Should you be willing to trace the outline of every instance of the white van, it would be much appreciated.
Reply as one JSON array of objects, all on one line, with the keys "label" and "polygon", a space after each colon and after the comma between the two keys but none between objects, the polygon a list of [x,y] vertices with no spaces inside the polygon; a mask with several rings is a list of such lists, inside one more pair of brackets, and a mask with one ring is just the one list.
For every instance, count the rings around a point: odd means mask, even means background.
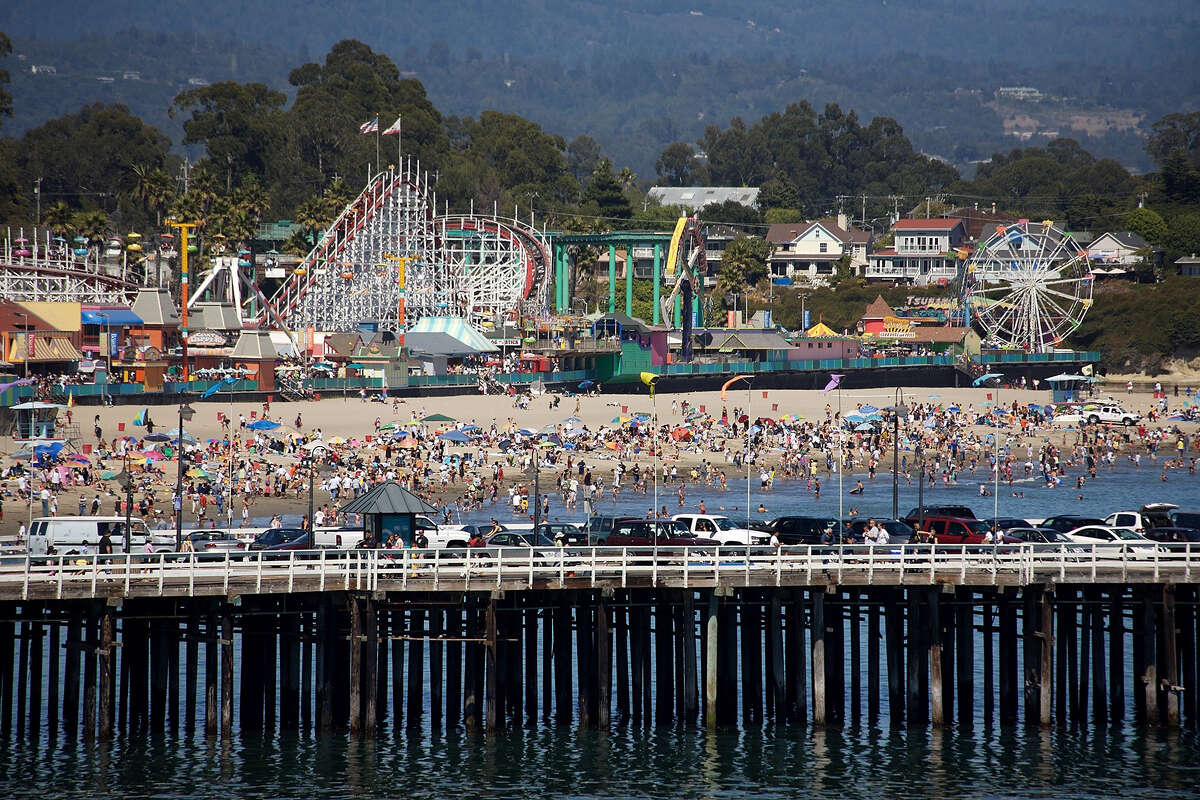
[{"label": "white van", "polygon": [[[60,516],[56,517],[40,517],[33,520],[28,537],[28,551],[30,555],[47,555],[52,547],[55,553],[63,555],[73,552],[84,554],[93,554],[97,552],[101,536],[107,531],[112,541],[114,552],[122,552],[124,548],[125,518],[116,516]],[[134,516],[130,521],[133,536],[130,549],[134,550],[142,546],[149,531],[143,520]],[[165,548],[174,550],[174,535],[172,531],[169,543],[159,542],[166,537],[156,537],[154,543],[156,551]]]}]

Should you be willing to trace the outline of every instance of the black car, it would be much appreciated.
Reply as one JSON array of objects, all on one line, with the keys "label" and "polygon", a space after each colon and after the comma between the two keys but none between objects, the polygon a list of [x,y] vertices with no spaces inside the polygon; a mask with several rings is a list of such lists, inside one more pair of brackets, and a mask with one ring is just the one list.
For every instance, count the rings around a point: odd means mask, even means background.
[{"label": "black car", "polygon": [[1062,533],[1067,533],[1078,528],[1086,526],[1106,526],[1105,520],[1097,518],[1068,514],[1054,516],[1043,520],[1039,527],[1052,529]]},{"label": "black car", "polygon": [[[1200,529],[1188,527],[1155,527],[1143,531],[1142,535],[1151,540],[1165,545],[1171,549],[1184,549],[1186,545],[1200,543]],[[1200,547],[1193,547],[1192,549],[1200,552]]]},{"label": "black car", "polygon": [[561,533],[567,546],[583,546],[587,544],[587,534],[577,525],[570,523],[543,523],[538,526],[537,533],[553,543],[557,535]]},{"label": "black car", "polygon": [[1200,528],[1200,512],[1190,511],[1173,510],[1168,513],[1173,526],[1193,528]]},{"label": "black car", "polygon": [[997,517],[996,519],[988,518],[984,520],[995,530],[999,530],[1002,532],[1012,529],[1021,529],[1035,527],[1030,524],[1028,520],[1022,518],[1004,517]]},{"label": "black car", "polygon": [[252,551],[264,551],[269,552],[295,550],[307,550],[312,549],[312,540],[308,531],[298,528],[272,528],[263,531],[251,542],[248,549]]},{"label": "black car", "polygon": [[922,516],[954,517],[968,519],[977,519],[976,514],[966,505],[943,504],[941,505],[928,505],[915,507],[906,515],[905,519],[915,519]]},{"label": "black car", "polygon": [[846,521],[842,527],[843,537],[852,535],[856,543],[861,544],[867,543],[864,534],[872,519],[886,530],[888,535],[888,544],[906,544],[911,540],[915,533],[913,528],[905,522],[898,520],[883,518],[858,517]]},{"label": "black car", "polygon": [[819,545],[826,528],[833,528],[836,532],[841,527],[836,519],[825,517],[797,516],[783,516],[775,519],[770,523],[771,531],[778,535],[782,545]]}]

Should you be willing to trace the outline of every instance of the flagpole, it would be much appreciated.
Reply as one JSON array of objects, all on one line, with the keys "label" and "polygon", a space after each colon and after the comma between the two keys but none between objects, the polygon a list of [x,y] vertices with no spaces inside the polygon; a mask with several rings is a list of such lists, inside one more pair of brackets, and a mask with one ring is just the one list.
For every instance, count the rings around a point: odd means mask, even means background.
[{"label": "flagpole", "polygon": [[376,169],[381,169],[380,154],[380,130],[378,120],[375,125],[376,141]]}]

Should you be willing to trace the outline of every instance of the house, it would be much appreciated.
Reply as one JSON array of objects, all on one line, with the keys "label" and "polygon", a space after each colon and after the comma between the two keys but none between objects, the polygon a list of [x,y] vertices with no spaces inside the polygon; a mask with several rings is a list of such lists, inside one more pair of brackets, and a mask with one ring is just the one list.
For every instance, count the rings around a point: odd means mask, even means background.
[{"label": "house", "polygon": [[1191,255],[1177,259],[1175,263],[1181,276],[1194,277],[1200,277],[1200,258],[1193,254]]},{"label": "house", "polygon": [[980,354],[982,342],[979,334],[970,327],[927,325],[917,325],[912,328],[912,336],[905,341],[915,346],[922,346],[931,351],[942,354],[976,356]]},{"label": "house", "polygon": [[693,333],[693,339],[697,354],[717,354],[735,357],[742,360],[763,362],[802,359],[794,345],[776,331],[747,329],[732,330],[726,329],[705,329]]},{"label": "house", "polygon": [[663,206],[679,206],[692,213],[708,205],[719,205],[729,201],[734,201],[750,208],[757,208],[759,189],[746,187],[652,187],[648,192],[648,197]]},{"label": "house", "polygon": [[1139,264],[1148,259],[1157,265],[1161,264],[1163,253],[1161,249],[1155,248],[1136,232],[1106,232],[1090,243],[1086,248],[1092,263],[1092,272],[1098,274],[1119,275],[1129,273]]},{"label": "house", "polygon": [[835,272],[837,264],[844,257],[849,257],[851,273],[857,275],[866,267],[870,240],[870,234],[850,226],[843,214],[834,219],[824,219],[802,223],[779,223],[771,225],[766,238],[774,247],[768,263],[772,280],[781,283],[789,283],[797,279],[815,283],[827,283]]},{"label": "house", "polygon": [[960,218],[938,218],[916,219],[910,218],[897,221],[892,228],[894,239],[893,246],[869,254],[865,277],[869,281],[882,281],[915,285],[943,284],[957,277],[959,255],[956,251],[966,241],[966,227]]}]

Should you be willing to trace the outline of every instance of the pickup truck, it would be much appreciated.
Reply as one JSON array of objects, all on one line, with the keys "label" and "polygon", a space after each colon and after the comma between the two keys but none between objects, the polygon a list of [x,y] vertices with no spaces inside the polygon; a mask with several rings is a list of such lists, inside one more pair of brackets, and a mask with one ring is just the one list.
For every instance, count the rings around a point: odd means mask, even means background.
[{"label": "pickup truck", "polygon": [[764,531],[750,530],[735,524],[728,516],[718,515],[685,513],[675,515],[672,519],[688,526],[690,533],[695,536],[714,539],[725,545],[765,545],[770,543],[770,534]]},{"label": "pickup truck", "polygon": [[1098,424],[1120,424],[1128,427],[1135,424],[1140,420],[1140,415],[1134,412],[1127,411],[1117,404],[1103,404],[1101,405],[1088,406],[1063,414],[1056,414],[1052,419],[1052,424],[1059,425]]}]

